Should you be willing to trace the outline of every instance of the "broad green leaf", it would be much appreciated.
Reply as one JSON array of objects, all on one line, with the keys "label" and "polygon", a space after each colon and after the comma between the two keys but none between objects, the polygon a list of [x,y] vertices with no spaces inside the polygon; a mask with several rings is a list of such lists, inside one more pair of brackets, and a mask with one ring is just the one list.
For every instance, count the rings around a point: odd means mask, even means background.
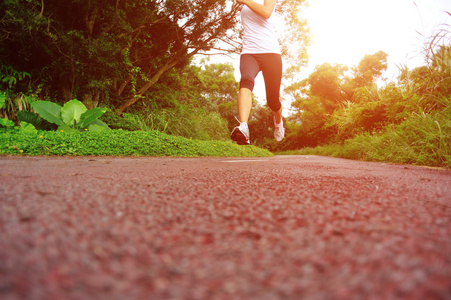
[{"label": "broad green leaf", "polygon": [[90,130],[88,131],[97,132],[101,132],[109,129],[109,128],[104,126],[95,124],[90,124],[92,125],[89,125],[88,129]]},{"label": "broad green leaf", "polygon": [[83,103],[78,100],[74,99],[66,103],[61,110],[61,116],[64,123],[72,127],[74,126],[74,124],[79,122],[80,120],[81,115],[87,111],[87,109]]},{"label": "broad green leaf", "polygon": [[79,123],[78,122],[78,127],[84,129],[82,128],[86,128],[92,123],[96,120],[108,110],[106,108],[102,108],[98,107],[96,108],[94,108],[87,111],[83,114],[81,115],[81,119]]},{"label": "broad green leaf", "polygon": [[4,118],[0,118],[0,126],[9,127],[13,127],[15,126],[14,122],[8,119]]},{"label": "broad green leaf", "polygon": [[35,128],[39,130],[47,130],[50,128],[47,126],[45,126],[49,123],[43,119],[35,113],[27,111],[19,111],[18,113],[17,111],[17,116],[20,122],[26,122],[34,125]]},{"label": "broad green leaf", "polygon": [[37,134],[38,131],[37,130],[34,125],[23,121],[21,122],[20,123],[20,131],[24,133],[30,133]]},{"label": "broad green leaf", "polygon": [[66,133],[71,132],[79,132],[78,130],[73,128],[66,124],[62,124],[58,127],[57,131],[60,132]]},{"label": "broad green leaf", "polygon": [[108,130],[111,130],[108,125],[104,122],[98,119],[94,121],[90,124],[93,125],[99,125],[104,127]]},{"label": "broad green leaf", "polygon": [[51,123],[58,124],[56,125],[61,125],[63,124],[63,120],[61,118],[61,106],[55,103],[48,101],[37,101],[31,104],[33,108],[39,116]]}]

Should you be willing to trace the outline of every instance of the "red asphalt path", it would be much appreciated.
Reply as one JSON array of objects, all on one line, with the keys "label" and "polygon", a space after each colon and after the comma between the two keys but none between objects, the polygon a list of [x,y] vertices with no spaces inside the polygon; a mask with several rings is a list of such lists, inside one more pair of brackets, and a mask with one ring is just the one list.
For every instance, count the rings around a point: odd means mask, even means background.
[{"label": "red asphalt path", "polygon": [[72,157],[0,157],[0,299],[298,299],[451,299],[451,171],[419,167],[363,162],[316,156],[277,156],[268,158],[154,158]]}]

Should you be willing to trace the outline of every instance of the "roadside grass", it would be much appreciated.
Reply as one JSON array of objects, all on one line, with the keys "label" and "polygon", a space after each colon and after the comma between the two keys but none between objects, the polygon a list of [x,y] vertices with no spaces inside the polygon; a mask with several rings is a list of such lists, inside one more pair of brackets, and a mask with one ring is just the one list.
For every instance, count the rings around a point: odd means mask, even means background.
[{"label": "roadside grass", "polygon": [[378,134],[371,134],[367,133],[359,135],[354,138],[345,141],[344,144],[336,144],[321,146],[314,148],[304,148],[299,150],[282,152],[276,154],[286,155],[290,154],[303,155],[318,155],[338,157],[359,160],[397,163],[437,167],[451,168],[451,116],[450,109],[432,114],[427,114],[423,113],[414,115],[399,125],[388,127],[385,132]]},{"label": "roadside grass", "polygon": [[28,133],[20,133],[6,130],[0,133],[0,155],[29,155],[33,156],[44,155],[77,156],[168,156],[191,157],[213,156],[218,157],[259,157],[272,156],[273,154],[267,150],[252,146],[240,146],[229,141],[206,141],[168,135],[157,131],[136,131],[112,130],[101,132],[81,132],[67,133],[51,131],[40,131],[36,134]]}]

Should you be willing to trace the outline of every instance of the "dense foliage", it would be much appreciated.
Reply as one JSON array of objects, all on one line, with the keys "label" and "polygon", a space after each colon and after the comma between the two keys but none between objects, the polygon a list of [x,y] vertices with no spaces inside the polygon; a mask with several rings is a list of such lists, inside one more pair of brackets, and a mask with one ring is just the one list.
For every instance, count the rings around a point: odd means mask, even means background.
[{"label": "dense foliage", "polygon": [[[160,83],[163,75],[172,70],[183,68],[194,55],[210,52],[237,53],[240,47],[239,28],[237,15],[241,6],[230,0],[72,0],[65,1],[49,0],[6,0],[0,6],[0,15],[4,15],[0,24],[0,62],[9,68],[2,71],[3,75],[26,74],[30,79],[22,83],[30,85],[33,90],[39,89],[40,95],[46,95],[57,101],[65,102],[76,98],[97,105],[106,103],[112,105],[117,113],[122,113],[141,100],[160,102],[160,100],[148,96],[155,84]],[[304,49],[308,42],[306,24],[295,17],[300,6],[305,0],[283,1],[279,7],[279,14],[289,20],[286,38],[297,43],[300,49]],[[298,51],[295,56],[287,50],[286,55],[297,61],[305,61],[305,51]],[[23,91],[23,87],[17,86],[16,90]]]},{"label": "dense foliage", "polygon": [[218,39],[226,39],[229,35],[228,30],[233,29],[236,22],[237,5],[231,6],[225,9],[226,1],[193,0],[173,1],[139,0],[115,1],[101,0],[41,1],[34,0],[20,1],[11,0],[4,2],[2,11],[5,15],[2,24],[1,58],[3,63],[17,70],[30,72],[32,80],[40,82],[45,93],[54,98],[68,101],[74,98],[81,98],[97,103],[112,97],[116,98],[118,111],[122,112],[139,100],[160,78],[165,72],[177,66],[183,66],[194,54],[211,49]]}]

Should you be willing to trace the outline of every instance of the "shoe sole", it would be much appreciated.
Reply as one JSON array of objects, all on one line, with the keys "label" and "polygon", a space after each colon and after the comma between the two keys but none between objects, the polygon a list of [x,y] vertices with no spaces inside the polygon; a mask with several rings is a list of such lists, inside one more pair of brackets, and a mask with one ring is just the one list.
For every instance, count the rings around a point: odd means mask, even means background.
[{"label": "shoe sole", "polygon": [[237,143],[239,145],[250,145],[250,141],[248,139],[239,129],[235,128],[232,133],[231,135],[231,139]]}]

